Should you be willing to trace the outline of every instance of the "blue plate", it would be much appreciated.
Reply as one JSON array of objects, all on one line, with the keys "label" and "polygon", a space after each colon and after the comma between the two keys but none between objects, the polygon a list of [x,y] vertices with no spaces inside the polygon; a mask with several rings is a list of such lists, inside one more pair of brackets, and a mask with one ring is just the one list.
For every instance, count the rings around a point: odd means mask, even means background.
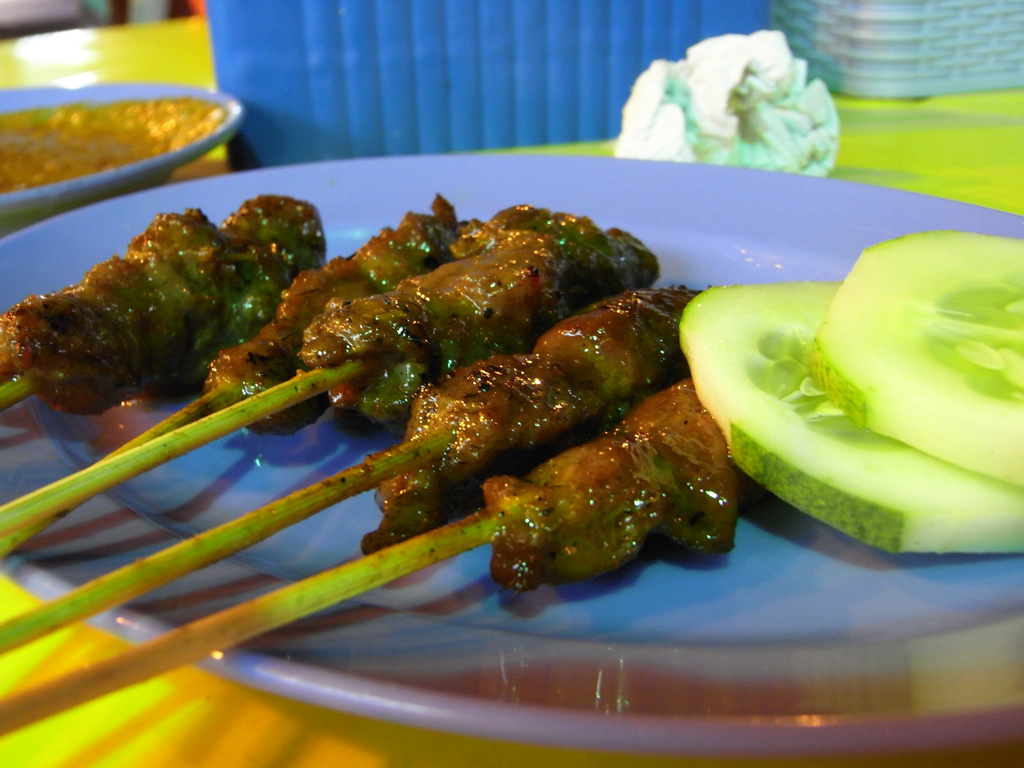
[{"label": "blue plate", "polygon": [[[591,582],[518,596],[499,593],[488,580],[484,547],[256,642],[210,666],[236,679],[303,700],[401,722],[493,737],[595,749],[720,754],[777,754],[953,746],[1017,736],[1024,706],[1024,556],[892,555],[872,550],[774,500],[749,511],[739,526],[736,551],[724,557],[699,557],[655,541],[636,562]],[[217,220],[255,193],[289,194],[309,199],[322,211],[331,252],[345,254],[408,210],[426,210],[436,191],[447,196],[462,217],[487,217],[502,207],[524,202],[589,215],[604,227],[619,226],[642,238],[662,259],[662,281],[701,287],[718,283],[842,279],[864,246],[911,232],[944,227],[1024,237],[1022,217],[954,202],[850,183],[741,169],[590,158],[507,156],[421,156],[332,162],[241,173],[142,192],[68,213],[0,241],[5,301],[72,282],[91,264],[118,250],[158,212],[198,207]],[[327,418],[289,439],[236,434],[158,469],[77,510],[8,565],[16,577],[41,594],[54,594],[185,534],[203,530],[349,465],[390,442],[383,436],[352,439]],[[136,639],[354,556],[361,536],[380,519],[368,494],[334,507],[221,564],[98,620]],[[71,417],[29,403],[0,415],[0,471],[4,497],[13,497],[96,458],[176,407],[171,402],[118,408],[96,418]]]},{"label": "blue plate", "polygon": [[154,186],[165,182],[175,168],[198,158],[231,138],[242,123],[243,110],[240,102],[228,95],[185,86],[150,84],[110,84],[71,89],[53,87],[0,90],[0,113],[80,102],[106,103],[132,99],[149,99],[178,96],[189,96],[218,104],[226,110],[226,118],[212,133],[181,148],[112,169],[46,185],[0,194],[0,236],[51,215],[101,199]]}]

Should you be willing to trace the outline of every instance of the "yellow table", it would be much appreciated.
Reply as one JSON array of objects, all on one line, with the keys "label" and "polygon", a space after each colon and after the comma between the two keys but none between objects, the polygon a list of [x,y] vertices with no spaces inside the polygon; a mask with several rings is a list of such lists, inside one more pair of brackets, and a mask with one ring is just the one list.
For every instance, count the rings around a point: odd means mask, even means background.
[{"label": "yellow table", "polygon": [[[298,768],[412,766],[630,766],[636,768],[673,765],[730,768],[765,766],[936,768],[967,765],[979,768],[1024,764],[1024,743],[944,753],[781,760],[685,759],[604,754],[503,743],[427,731],[329,711],[256,691],[191,668],[169,674],[0,739],[0,765],[4,768],[176,768],[202,766],[213,768]],[[1024,214],[1024,89],[909,101],[837,100],[844,132],[835,177],[922,192]],[[214,85],[206,23],[192,19],[95,31],[73,31],[0,43],[0,87],[123,81],[176,82],[199,86]],[[90,627],[77,626],[0,658],[0,692],[27,685],[118,651],[125,644]],[[0,617],[16,614],[35,601],[10,581],[0,578]],[[178,179],[225,171],[223,161],[214,157],[190,165],[176,173]],[[543,148],[545,152],[603,154],[611,151],[607,142]]]}]

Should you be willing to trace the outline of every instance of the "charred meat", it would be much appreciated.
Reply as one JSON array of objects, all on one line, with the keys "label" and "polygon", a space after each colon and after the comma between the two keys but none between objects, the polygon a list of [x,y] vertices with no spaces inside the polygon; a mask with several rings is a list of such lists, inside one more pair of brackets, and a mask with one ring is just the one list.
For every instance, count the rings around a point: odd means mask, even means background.
[{"label": "charred meat", "polygon": [[722,553],[732,548],[739,503],[747,482],[732,463],[725,440],[697,398],[691,381],[686,380],[643,401],[618,427],[588,443],[569,450],[532,470],[525,478],[493,477],[482,486],[488,508],[503,519],[492,545],[491,575],[498,584],[519,591],[534,589],[541,583],[560,584],[588,579],[635,558],[648,533],[659,532],[697,552]]},{"label": "charred meat", "polygon": [[[447,200],[438,195],[433,202],[432,214],[407,213],[396,229],[386,228],[347,258],[335,258],[321,268],[302,272],[284,293],[274,319],[249,341],[221,352],[212,362],[204,390],[208,392],[223,388],[235,388],[244,398],[289,380],[297,371],[307,369],[299,356],[304,330],[332,299],[348,300],[391,290],[403,279],[428,272],[452,259],[450,247],[460,233],[455,212]],[[290,434],[315,421],[329,406],[327,395],[321,395],[258,421],[248,427],[258,434]]]},{"label": "charred meat", "polygon": [[[453,254],[465,256],[428,274],[402,281],[394,291],[362,299],[333,301],[307,329],[301,359],[312,368],[336,366],[349,360],[371,360],[376,370],[365,378],[331,391],[333,404],[358,410],[372,420],[399,430],[408,419],[412,396],[423,383],[439,380],[465,365],[497,355],[529,351],[542,332],[577,309],[604,296],[648,285],[657,277],[657,259],[637,240],[618,230],[601,231],[591,220],[522,206],[504,211],[453,245]],[[530,221],[532,229],[512,228],[507,221]]]},{"label": "charred meat", "polygon": [[478,487],[485,473],[523,471],[562,448],[583,441],[618,422],[636,402],[680,379],[687,372],[678,337],[678,321],[693,292],[681,287],[630,291],[560,322],[540,337],[531,354],[497,356],[461,369],[445,381],[423,388],[414,400],[407,441],[442,431],[453,431],[452,443],[440,463],[405,473],[380,485],[377,499],[385,516],[379,528],[362,539],[365,553],[382,548],[445,523],[462,491]]},{"label": "charred meat", "polygon": [[40,397],[56,409],[81,414],[96,413],[139,394],[168,395],[199,388],[205,378],[207,366],[218,351],[251,337],[273,317],[281,294],[298,272],[322,264],[325,247],[319,216],[312,205],[291,199],[266,196],[248,202],[218,230],[199,210],[157,216],[147,229],[131,241],[124,257],[114,257],[90,269],[80,283],[53,294],[29,297],[0,317],[0,378],[27,377]]}]

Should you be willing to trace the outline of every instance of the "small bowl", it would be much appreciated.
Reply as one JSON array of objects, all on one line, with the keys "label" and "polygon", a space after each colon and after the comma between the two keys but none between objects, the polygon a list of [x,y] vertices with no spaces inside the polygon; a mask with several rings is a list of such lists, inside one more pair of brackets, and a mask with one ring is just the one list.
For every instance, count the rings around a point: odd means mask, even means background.
[{"label": "small bowl", "polygon": [[107,170],[49,184],[0,194],[0,236],[57,213],[102,199],[164,183],[176,168],[198,158],[227,141],[237,132],[243,118],[243,109],[239,101],[228,95],[185,86],[134,83],[102,85],[71,89],[53,87],[41,88],[0,90],[0,113],[83,102],[100,104],[126,100],[147,100],[165,97],[188,96],[214,103],[225,109],[227,116],[213,132],[202,138],[177,149]]}]

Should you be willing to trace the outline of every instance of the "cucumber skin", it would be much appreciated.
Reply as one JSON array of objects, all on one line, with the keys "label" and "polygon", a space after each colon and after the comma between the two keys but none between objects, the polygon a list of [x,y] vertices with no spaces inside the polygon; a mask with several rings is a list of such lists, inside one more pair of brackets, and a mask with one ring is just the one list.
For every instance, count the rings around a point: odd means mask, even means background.
[{"label": "cucumber skin", "polygon": [[868,401],[863,391],[839,374],[820,346],[816,343],[811,353],[810,366],[813,375],[834,403],[860,428],[869,429]]},{"label": "cucumber skin", "polygon": [[731,426],[732,440],[731,447],[736,464],[756,482],[773,492],[777,496],[797,509],[871,546],[893,553],[907,550],[905,517],[897,510],[856,498],[798,469],[778,455],[766,450],[734,422]]},{"label": "cucumber skin", "polygon": [[750,362],[766,332],[784,326],[800,327],[810,340],[818,327],[838,284],[778,284],[714,288],[698,296],[685,311],[680,332],[698,394],[725,434],[738,466],[776,495],[805,512],[873,546],[889,551],[970,552],[1024,552],[1024,490],[940,461],[896,441],[862,430],[865,440],[828,437],[810,428],[791,406],[755,385],[748,372]]}]

